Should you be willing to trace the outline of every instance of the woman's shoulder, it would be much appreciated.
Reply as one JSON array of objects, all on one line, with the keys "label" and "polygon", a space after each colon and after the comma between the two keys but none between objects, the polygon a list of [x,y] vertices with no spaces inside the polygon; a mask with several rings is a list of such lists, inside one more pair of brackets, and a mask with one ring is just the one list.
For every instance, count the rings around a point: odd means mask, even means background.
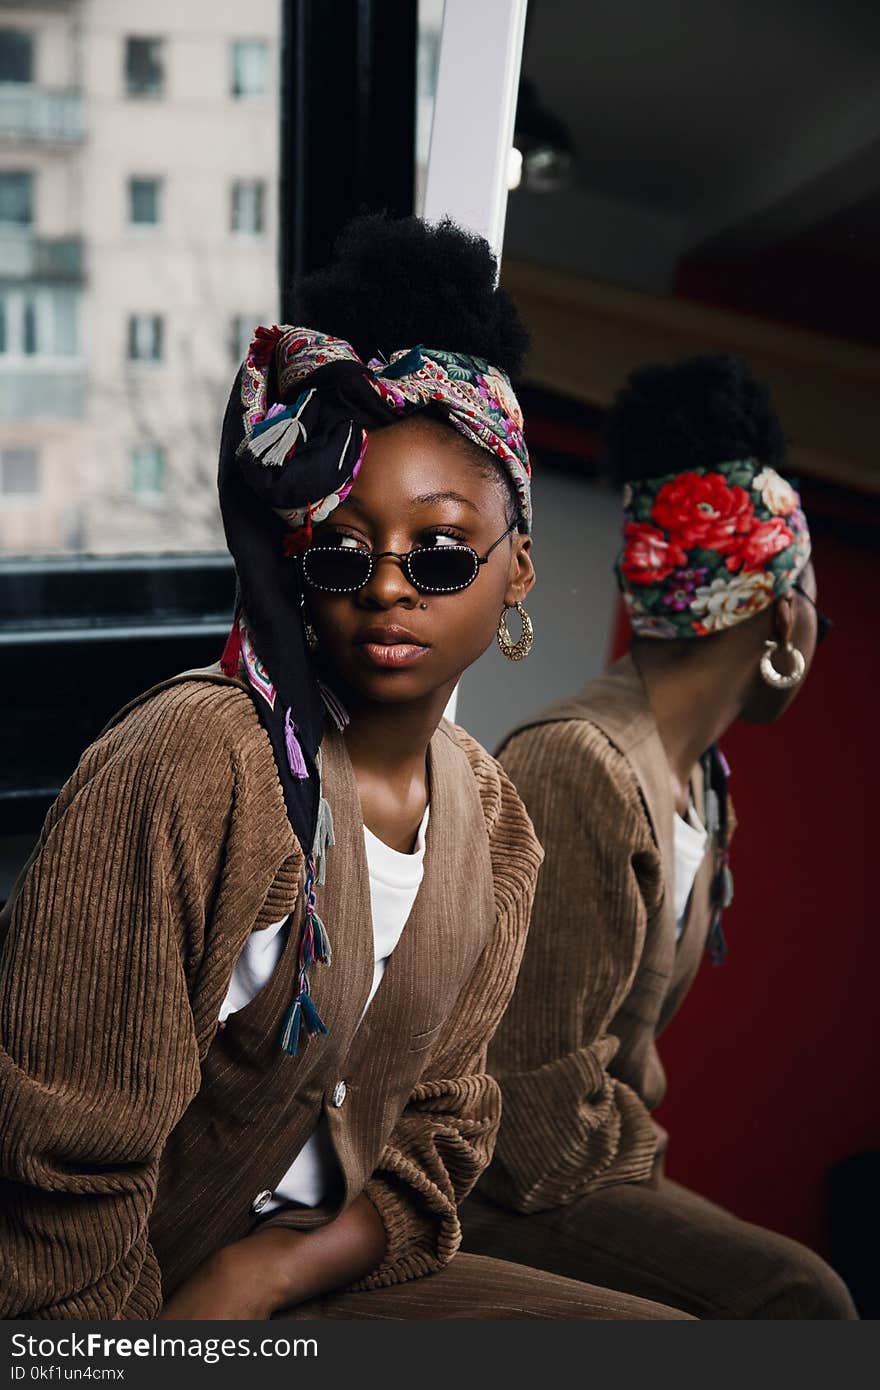
[{"label": "woman's shoulder", "polygon": [[240,683],[188,673],[155,686],[134,699],[111,719],[98,741],[124,745],[136,754],[139,762],[172,761],[200,765],[208,775],[212,766],[227,763],[231,753],[247,755],[264,744],[267,758],[271,759],[271,751],[250,695]]},{"label": "woman's shoulder", "polygon": [[444,719],[441,723],[439,733],[447,737],[464,755],[476,782],[484,811],[489,821],[494,820],[501,802],[508,790],[513,790],[510,780],[499,762],[470,734],[461,726]]},{"label": "woman's shoulder", "polygon": [[99,793],[101,788],[124,791],[129,804],[139,803],[148,814],[150,807],[185,809],[195,822],[225,814],[233,800],[278,811],[283,820],[283,800],[270,745],[248,692],[240,684],[186,675],[149,689],[118,712],[84,753],[54,808],[57,815],[82,792]]},{"label": "woman's shoulder", "polygon": [[638,779],[629,758],[602,727],[586,717],[567,717],[523,725],[508,735],[499,751],[499,759],[518,785],[523,781],[558,779],[568,782],[575,781],[591,793],[601,790],[634,805],[640,798]]},{"label": "woman's shoulder", "polygon": [[502,764],[516,786],[536,826],[545,848],[574,834],[580,843],[586,837],[614,843],[632,853],[649,848],[652,842],[651,823],[636,770],[627,755],[599,725],[584,717],[565,717],[523,726],[508,737],[498,754]]},{"label": "woman's shoulder", "polygon": [[439,728],[463,753],[476,782],[494,858],[498,854],[520,857],[529,874],[536,872],[543,855],[528,813],[518,792],[503,766],[470,734],[460,726],[444,720]]}]

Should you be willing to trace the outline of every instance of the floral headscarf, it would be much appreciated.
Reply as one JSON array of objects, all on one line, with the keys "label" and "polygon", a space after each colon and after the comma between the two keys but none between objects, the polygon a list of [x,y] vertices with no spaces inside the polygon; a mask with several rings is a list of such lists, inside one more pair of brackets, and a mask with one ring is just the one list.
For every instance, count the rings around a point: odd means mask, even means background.
[{"label": "floral headscarf", "polygon": [[[530,461],[523,435],[523,417],[508,376],[483,359],[422,346],[394,351],[388,364],[373,358],[366,365],[347,341],[303,327],[284,328],[258,327],[243,368],[242,397],[245,410],[245,437],[238,451],[246,469],[248,461],[257,462],[256,480],[270,466],[268,477],[277,493],[283,491],[281,475],[286,471],[302,477],[301,463],[311,422],[318,414],[315,391],[301,391],[288,407],[268,404],[270,366],[276,372],[281,401],[291,401],[296,389],[320,369],[322,383],[341,382],[353,372],[375,395],[380,414],[391,420],[398,414],[429,407],[441,412],[453,428],[498,459],[513,482],[521,526],[526,532],[531,528]],[[367,435],[354,419],[345,422],[353,428],[339,433],[340,453],[332,484],[324,496],[312,496],[283,512],[286,523],[293,530],[322,522],[349,492],[364,455]]]},{"label": "floral headscarf", "polygon": [[755,459],[743,459],[650,480],[627,483],[624,494],[624,546],[617,563],[617,573],[634,634],[658,638],[699,637],[725,630],[761,611],[791,587],[810,559],[810,537],[797,490],[778,473]]}]

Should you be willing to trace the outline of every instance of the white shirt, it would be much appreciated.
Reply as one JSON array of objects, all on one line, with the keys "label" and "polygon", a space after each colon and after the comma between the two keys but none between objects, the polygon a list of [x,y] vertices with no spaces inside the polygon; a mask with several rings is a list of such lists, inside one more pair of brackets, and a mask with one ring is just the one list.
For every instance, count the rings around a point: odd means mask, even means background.
[{"label": "white shirt", "polygon": [[[378,989],[388,961],[402,935],[423,878],[427,827],[429,818],[429,807],[419,827],[415,849],[410,855],[392,849],[364,826],[365,846],[369,879],[374,945],[374,969],[372,983],[361,1021]],[[272,1199],[261,1208],[267,1214],[287,1201],[314,1207],[324,1201],[335,1175],[336,1163],[324,1115],[277,1186]],[[288,918],[250,935],[237,961],[219,1016],[221,1022],[246,1005],[270,979],[282,955],[289,931]]]},{"label": "white shirt", "polygon": [[700,821],[693,806],[689,805],[686,819],[676,813],[674,823],[674,907],[676,922],[676,941],[680,939],[686,922],[688,906],[694,882],[704,856],[708,837],[708,833]]}]

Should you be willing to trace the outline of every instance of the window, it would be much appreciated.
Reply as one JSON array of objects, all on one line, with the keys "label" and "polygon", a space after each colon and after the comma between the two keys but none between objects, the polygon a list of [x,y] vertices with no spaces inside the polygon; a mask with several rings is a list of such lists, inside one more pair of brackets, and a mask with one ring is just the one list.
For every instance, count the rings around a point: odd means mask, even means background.
[{"label": "window", "polygon": [[159,315],[147,315],[139,314],[129,316],[128,347],[128,356],[130,361],[158,361],[162,360],[163,338],[163,318]]},{"label": "window", "polygon": [[0,495],[7,497],[36,497],[40,490],[39,461],[38,450],[30,448],[5,448],[0,451]]},{"label": "window", "polygon": [[35,294],[29,294],[24,298],[23,307],[23,351],[26,356],[36,355],[38,351],[37,308],[37,300]]},{"label": "window", "polygon": [[236,181],[232,186],[231,226],[232,232],[259,234],[264,231],[265,204],[265,184],[257,179],[249,181]]},{"label": "window", "polygon": [[239,365],[243,359],[249,347],[253,337],[255,327],[260,324],[265,324],[273,320],[271,315],[248,314],[233,316],[230,322],[229,347],[231,360],[235,366]]},{"label": "window", "polygon": [[233,42],[231,50],[232,56],[232,95],[236,98],[245,98],[265,95],[267,90],[268,44],[263,40],[245,40]]},{"label": "window", "polygon": [[164,85],[163,40],[156,38],[141,38],[129,37],[126,41],[125,74],[127,94],[132,97],[153,97],[162,96]]},{"label": "window", "polygon": [[33,35],[29,32],[6,28],[0,28],[0,83],[21,83],[28,84],[33,81]]},{"label": "window", "polygon": [[34,175],[32,171],[24,170],[1,170],[0,175],[0,227],[31,227],[34,221]]},{"label": "window", "polygon": [[76,357],[78,353],[78,328],[79,292],[73,289],[43,287],[25,289],[7,288],[0,290],[0,354],[4,359]]},{"label": "window", "polygon": [[[70,0],[0,0],[0,449],[34,447],[40,458],[40,490],[30,503],[0,504],[0,559],[23,556],[198,554],[227,554],[214,477],[217,439],[231,385],[233,331],[237,351],[257,322],[274,323],[280,318],[276,184],[280,167],[280,60],[283,11],[281,0],[263,0],[226,24],[217,4],[178,2],[173,25],[164,21],[167,7],[111,3],[70,5]],[[178,358],[192,364],[186,409],[179,409]],[[231,233],[233,182],[260,182],[242,193],[237,233]],[[161,444],[165,463],[146,462],[146,445]],[[74,139],[84,112],[88,112],[89,139]]]},{"label": "window", "polygon": [[147,499],[156,497],[163,493],[165,484],[166,458],[164,449],[158,444],[148,444],[133,448],[131,456],[131,480],[132,490],[136,496]]},{"label": "window", "polygon": [[130,226],[157,226],[161,220],[160,209],[161,181],[156,178],[131,177],[128,186],[128,218]]}]

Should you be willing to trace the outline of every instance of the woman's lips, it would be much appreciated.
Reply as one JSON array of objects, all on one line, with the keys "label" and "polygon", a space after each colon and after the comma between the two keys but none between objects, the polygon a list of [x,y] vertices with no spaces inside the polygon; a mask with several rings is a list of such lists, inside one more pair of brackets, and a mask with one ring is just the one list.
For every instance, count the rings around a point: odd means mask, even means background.
[{"label": "woman's lips", "polygon": [[398,669],[414,664],[427,654],[430,649],[429,645],[419,642],[411,632],[402,627],[392,624],[387,626],[375,625],[363,633],[356,643],[359,650],[370,665],[385,669]]},{"label": "woman's lips", "polygon": [[420,645],[399,643],[391,644],[369,641],[358,644],[358,648],[370,664],[378,667],[399,669],[416,663],[430,651],[429,647]]}]

